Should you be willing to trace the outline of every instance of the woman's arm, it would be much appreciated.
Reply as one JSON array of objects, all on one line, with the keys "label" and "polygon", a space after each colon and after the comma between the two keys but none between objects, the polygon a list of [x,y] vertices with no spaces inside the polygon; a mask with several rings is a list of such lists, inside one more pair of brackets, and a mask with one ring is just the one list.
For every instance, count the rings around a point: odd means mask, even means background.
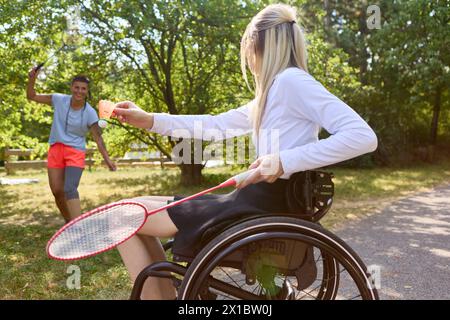
[{"label": "woman's arm", "polygon": [[131,102],[122,102],[117,104],[114,113],[120,121],[128,123],[137,127],[147,129],[152,132],[158,133],[162,135],[180,138],[191,138],[214,141],[226,139],[233,137],[247,134],[252,130],[251,125],[248,119],[248,105],[222,113],[218,115],[175,115],[160,113],[148,113],[144,111]]},{"label": "woman's arm", "polygon": [[278,154],[270,154],[262,156],[252,163],[249,169],[255,169],[248,178],[236,187],[243,188],[250,184],[265,181],[271,183],[284,174],[290,174],[301,171],[311,170],[343,161],[375,150],[377,146],[377,138],[374,132],[362,118],[351,108],[328,91],[318,82],[306,72],[299,71],[293,74],[289,73],[283,74],[274,84],[274,94],[285,109],[286,115],[293,121],[300,119],[307,120],[317,124],[326,129],[332,135],[328,138],[283,151]]},{"label": "woman's arm", "polygon": [[350,107],[327,90],[309,74],[304,73],[288,74],[280,80],[280,93],[293,117],[306,119],[323,127],[332,135],[328,138],[280,152],[280,158],[284,173],[290,173],[314,169],[341,162],[376,150],[377,146],[377,136],[367,123]]},{"label": "woman's arm", "polygon": [[51,106],[52,104],[52,95],[50,95],[36,94],[34,87],[39,70],[36,70],[36,67],[29,72],[29,79],[26,92],[27,94],[27,99],[34,102],[46,104]]},{"label": "woman's arm", "polygon": [[116,171],[116,166],[112,160],[110,158],[106,148],[101,134],[101,130],[97,122],[90,127],[90,128],[93,138],[97,145],[99,151],[102,155],[105,161],[105,162],[111,171]]}]

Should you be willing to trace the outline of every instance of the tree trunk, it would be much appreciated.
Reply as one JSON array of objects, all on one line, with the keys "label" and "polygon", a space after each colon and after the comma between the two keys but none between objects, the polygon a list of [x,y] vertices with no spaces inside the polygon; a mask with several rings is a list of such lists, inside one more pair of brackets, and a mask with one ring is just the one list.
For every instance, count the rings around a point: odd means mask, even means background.
[{"label": "tree trunk", "polygon": [[435,144],[436,146],[437,138],[438,126],[440,110],[441,108],[441,87],[436,88],[436,93],[433,108],[433,115],[431,124],[430,137],[430,144],[434,146]]},{"label": "tree trunk", "polygon": [[430,145],[428,149],[428,161],[433,162],[435,158],[435,152],[437,140],[438,126],[439,122],[439,118],[441,106],[441,97],[442,89],[439,85],[436,90],[435,98],[433,108],[433,115],[431,124],[430,137]]},{"label": "tree trunk", "polygon": [[360,33],[360,37],[359,41],[361,45],[359,47],[360,52],[359,53],[359,76],[360,82],[364,85],[368,84],[367,78],[368,62],[368,58],[370,58],[370,55],[368,51],[367,38],[369,31],[367,27],[367,17],[366,12],[367,4],[365,0],[361,8],[359,19],[358,28]]},{"label": "tree trunk", "polygon": [[388,151],[386,149],[384,142],[380,139],[378,139],[378,147],[374,153],[373,154],[373,159],[375,163],[381,166],[387,166],[391,164],[391,162]]},{"label": "tree trunk", "polygon": [[326,40],[330,43],[333,43],[332,29],[331,24],[332,24],[331,19],[332,9],[330,5],[329,0],[325,0],[323,5],[326,15],[325,13],[324,22],[324,26],[325,34],[327,38]]},{"label": "tree trunk", "polygon": [[201,164],[182,164],[180,165],[181,173],[181,183],[183,186],[198,185],[202,182],[202,176],[201,171],[202,173],[203,165]]}]

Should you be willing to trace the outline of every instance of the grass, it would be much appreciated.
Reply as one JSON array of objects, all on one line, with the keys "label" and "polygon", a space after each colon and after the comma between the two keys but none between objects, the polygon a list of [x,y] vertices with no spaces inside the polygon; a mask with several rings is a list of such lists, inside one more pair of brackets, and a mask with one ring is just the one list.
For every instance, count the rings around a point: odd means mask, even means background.
[{"label": "grass", "polygon": [[[9,186],[0,186],[0,287],[0,299],[127,299],[131,289],[131,283],[117,251],[113,250],[89,259],[69,263],[49,260],[45,253],[46,242],[64,222],[57,211],[49,188],[45,171],[23,171],[7,178],[37,178],[40,182],[33,184]],[[325,227],[332,229],[343,226],[348,219],[356,219],[381,210],[383,206],[404,195],[450,181],[450,162],[440,164],[403,168],[359,169],[330,169],[335,175],[336,194],[333,207],[322,222]],[[158,195],[191,194],[218,183],[238,172],[239,168],[209,168],[204,170],[205,183],[199,186],[185,187],[179,186],[179,173],[177,169],[122,169],[113,173],[100,168],[84,172],[79,190],[82,200],[83,210],[88,210],[100,205],[120,199],[144,195]],[[71,265],[79,266],[81,273],[81,289],[69,289],[67,285]]]},{"label": "grass", "polygon": [[334,203],[332,208],[328,214],[321,220],[322,225],[330,229],[335,229],[343,226],[348,219],[358,219],[368,215],[377,213],[394,201],[399,198],[418,191],[423,191],[441,184],[450,182],[450,161],[437,164],[418,165],[405,168],[349,169],[336,168],[330,169],[334,174],[335,190]]}]

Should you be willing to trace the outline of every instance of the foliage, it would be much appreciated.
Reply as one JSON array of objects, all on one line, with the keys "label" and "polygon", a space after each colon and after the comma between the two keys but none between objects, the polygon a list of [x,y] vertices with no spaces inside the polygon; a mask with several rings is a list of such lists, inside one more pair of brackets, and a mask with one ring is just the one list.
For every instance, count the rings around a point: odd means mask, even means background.
[{"label": "foliage", "polygon": [[[178,114],[216,114],[246,103],[252,95],[243,83],[239,63],[239,41],[246,25],[255,13],[271,1],[195,0],[181,1],[86,1],[78,0],[12,1],[0,0],[0,147],[37,147],[43,154],[52,118],[51,107],[28,102],[25,97],[28,70],[55,52],[67,27],[67,13],[79,8],[82,41],[77,50],[64,50],[48,62],[37,84],[38,93],[68,92],[71,76],[81,73],[88,74],[92,81],[90,102],[94,107],[100,99],[132,100],[148,111]],[[381,1],[379,5],[381,14],[381,29],[367,29],[367,1],[356,2],[299,0],[286,2],[299,8],[300,21],[307,34],[310,72],[329,90],[356,110],[375,130],[379,138],[380,148],[377,154],[386,158],[431,143],[446,143],[450,142],[449,91],[449,4],[446,0],[424,1]],[[174,142],[166,138],[116,123],[103,131],[110,152],[115,156],[122,156],[133,144],[144,144],[170,157]]]}]

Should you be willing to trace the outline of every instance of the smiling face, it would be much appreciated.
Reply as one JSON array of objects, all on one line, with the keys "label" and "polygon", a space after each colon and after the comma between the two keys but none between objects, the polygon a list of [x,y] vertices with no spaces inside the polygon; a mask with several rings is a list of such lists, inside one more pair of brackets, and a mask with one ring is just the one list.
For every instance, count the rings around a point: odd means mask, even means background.
[{"label": "smiling face", "polygon": [[71,88],[72,98],[77,102],[83,102],[85,101],[88,94],[89,89],[89,85],[87,83],[79,81],[74,81],[71,86]]}]

